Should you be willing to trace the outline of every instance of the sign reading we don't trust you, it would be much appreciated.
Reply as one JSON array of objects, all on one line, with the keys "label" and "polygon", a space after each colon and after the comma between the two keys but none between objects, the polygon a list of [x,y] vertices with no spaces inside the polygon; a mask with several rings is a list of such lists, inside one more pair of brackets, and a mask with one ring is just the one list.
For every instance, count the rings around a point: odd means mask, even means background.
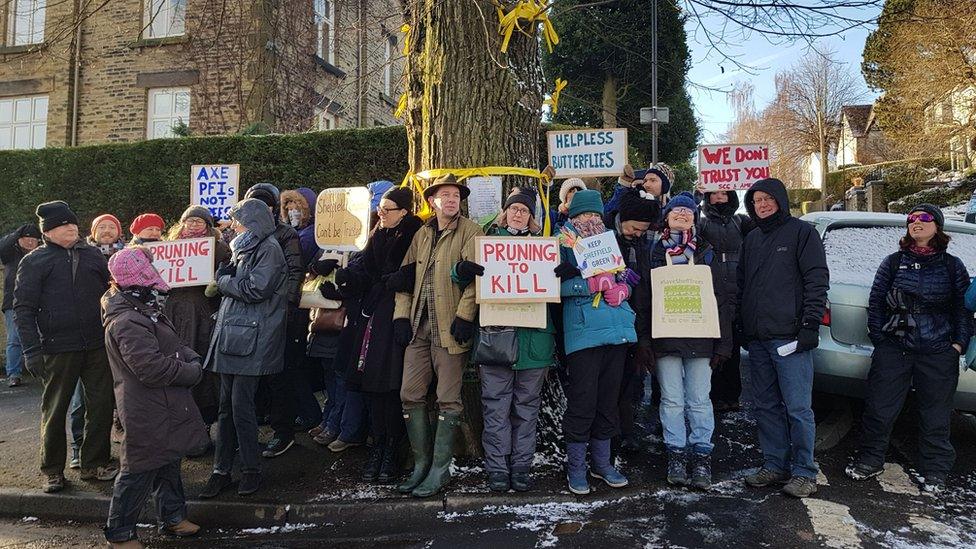
[{"label": "sign reading we don't trust you", "polygon": [[769,148],[768,144],[725,144],[721,145],[705,145],[698,148],[699,184],[704,192],[714,191],[748,190],[755,182],[770,176]]}]

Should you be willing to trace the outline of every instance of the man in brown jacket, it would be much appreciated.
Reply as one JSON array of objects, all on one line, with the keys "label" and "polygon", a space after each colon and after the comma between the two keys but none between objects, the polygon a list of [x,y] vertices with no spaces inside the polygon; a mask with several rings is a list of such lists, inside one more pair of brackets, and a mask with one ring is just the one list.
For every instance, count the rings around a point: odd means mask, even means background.
[{"label": "man in brown jacket", "polygon": [[[420,497],[427,497],[439,491],[449,480],[454,435],[462,407],[460,396],[463,368],[466,363],[475,329],[477,310],[474,284],[462,288],[453,282],[451,273],[470,266],[475,254],[475,237],[484,235],[476,223],[460,215],[460,205],[470,191],[449,174],[438,179],[424,190],[423,196],[436,214],[415,234],[403,263],[403,269],[413,281],[397,293],[393,328],[396,342],[406,347],[401,397],[409,437],[415,461],[413,473],[407,481],[398,486],[398,491]],[[430,442],[430,424],[427,417],[425,399],[431,378],[435,376],[439,420],[433,447]]]}]

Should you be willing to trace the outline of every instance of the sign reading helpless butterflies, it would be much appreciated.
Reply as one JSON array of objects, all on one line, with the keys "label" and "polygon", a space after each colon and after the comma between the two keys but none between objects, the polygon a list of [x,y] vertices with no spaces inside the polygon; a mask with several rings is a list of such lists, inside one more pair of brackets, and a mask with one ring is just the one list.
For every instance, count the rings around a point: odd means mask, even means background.
[{"label": "sign reading helpless butterflies", "polygon": [[555,179],[574,177],[595,177],[618,176],[624,174],[624,167],[627,163],[628,141],[626,129],[614,129],[547,131],[548,156],[549,162],[555,171]]},{"label": "sign reading helpless butterflies", "polygon": [[510,236],[476,237],[476,261],[485,268],[484,274],[476,279],[476,302],[481,303],[501,302],[506,303],[560,302],[560,283],[554,271],[560,260],[559,242],[557,238],[516,237]]},{"label": "sign reading helpless butterflies", "polygon": [[615,235],[611,230],[606,232],[585,238],[577,238],[573,241],[572,248],[577,261],[577,265],[583,278],[589,278],[604,273],[614,273],[624,270],[626,266]]},{"label": "sign reading helpless butterflies", "polygon": [[349,188],[333,188],[325,189],[318,195],[315,206],[315,239],[318,246],[323,249],[348,252],[362,250],[366,244],[369,232],[369,219],[371,208],[371,198],[369,190],[365,187],[351,187]]}]

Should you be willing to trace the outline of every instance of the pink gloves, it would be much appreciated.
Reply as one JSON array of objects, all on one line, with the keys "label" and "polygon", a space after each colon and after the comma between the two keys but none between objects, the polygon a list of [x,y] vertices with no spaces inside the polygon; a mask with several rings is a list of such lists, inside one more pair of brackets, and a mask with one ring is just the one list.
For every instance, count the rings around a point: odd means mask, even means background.
[{"label": "pink gloves", "polygon": [[608,290],[604,290],[603,296],[609,306],[616,307],[629,298],[630,294],[630,287],[624,283],[617,283]]},{"label": "pink gloves", "polygon": [[591,295],[603,291],[611,289],[616,283],[614,275],[610,273],[603,273],[587,279],[588,288]]}]

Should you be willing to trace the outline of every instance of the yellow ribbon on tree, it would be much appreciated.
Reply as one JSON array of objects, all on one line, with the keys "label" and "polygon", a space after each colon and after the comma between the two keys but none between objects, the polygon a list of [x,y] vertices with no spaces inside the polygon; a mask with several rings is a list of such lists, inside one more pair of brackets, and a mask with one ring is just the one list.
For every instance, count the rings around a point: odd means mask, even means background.
[{"label": "yellow ribbon on tree", "polygon": [[501,5],[496,2],[496,8],[499,19],[499,33],[504,36],[501,47],[501,52],[506,52],[512,35],[516,28],[523,34],[531,36],[518,22],[524,19],[533,29],[538,22],[543,24],[543,33],[549,53],[553,52],[553,46],[559,43],[559,38],[552,23],[549,18],[545,4],[537,0],[519,0],[517,4],[506,14]]},{"label": "yellow ribbon on tree", "polygon": [[[411,173],[406,174],[401,184],[402,187],[413,187],[422,198],[425,186],[422,181],[435,179],[452,173],[460,183],[471,177],[505,176],[504,175],[528,177],[537,179],[537,188],[542,201],[543,211],[545,219],[543,227],[543,236],[550,236],[552,227],[550,216],[550,177],[546,174],[535,169],[514,167],[491,166],[487,167],[448,169],[443,168],[427,170],[415,174]],[[435,214],[426,201],[422,199],[420,208],[417,215],[426,221]]]},{"label": "yellow ribbon on tree", "polygon": [[556,78],[555,83],[555,88],[550,97],[550,99],[545,100],[544,103],[550,105],[554,115],[558,113],[558,104],[560,93],[568,84],[568,82],[561,78]]},{"label": "yellow ribbon on tree", "polygon": [[411,28],[409,24],[404,23],[401,27],[401,31],[404,35],[404,43],[402,53],[405,56],[409,55],[410,33]]},{"label": "yellow ribbon on tree", "polygon": [[403,92],[399,98],[394,114],[395,118],[401,119],[405,113],[407,106],[407,93]]}]

